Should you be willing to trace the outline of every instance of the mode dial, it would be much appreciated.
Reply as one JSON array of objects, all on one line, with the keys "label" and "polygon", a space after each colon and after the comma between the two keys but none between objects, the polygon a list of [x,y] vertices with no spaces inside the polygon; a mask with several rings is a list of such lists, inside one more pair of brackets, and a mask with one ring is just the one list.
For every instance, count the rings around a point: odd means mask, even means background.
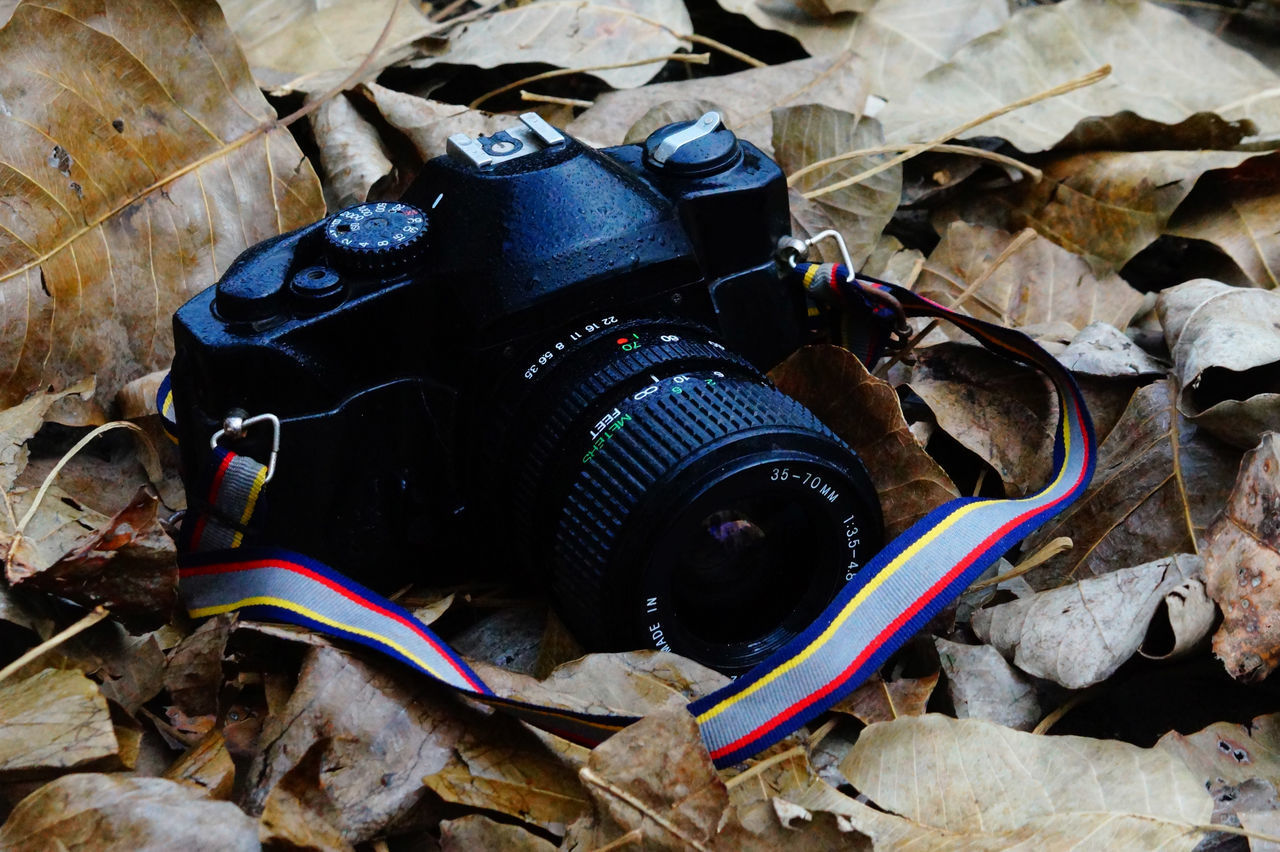
[{"label": "mode dial", "polygon": [[378,202],[363,204],[344,209],[331,218],[325,228],[325,236],[333,263],[346,271],[366,273],[385,273],[399,268],[419,257],[424,246],[428,223],[425,213],[413,206],[397,202]]}]

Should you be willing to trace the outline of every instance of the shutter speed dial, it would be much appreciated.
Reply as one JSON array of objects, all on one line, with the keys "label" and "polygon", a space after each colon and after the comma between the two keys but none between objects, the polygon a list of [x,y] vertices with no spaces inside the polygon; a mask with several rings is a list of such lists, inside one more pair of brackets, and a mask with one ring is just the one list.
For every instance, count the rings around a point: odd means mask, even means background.
[{"label": "shutter speed dial", "polygon": [[414,206],[396,202],[377,202],[358,205],[341,211],[331,218],[325,228],[325,237],[333,263],[344,271],[356,273],[382,273],[400,268],[421,255],[428,225],[426,214]]}]

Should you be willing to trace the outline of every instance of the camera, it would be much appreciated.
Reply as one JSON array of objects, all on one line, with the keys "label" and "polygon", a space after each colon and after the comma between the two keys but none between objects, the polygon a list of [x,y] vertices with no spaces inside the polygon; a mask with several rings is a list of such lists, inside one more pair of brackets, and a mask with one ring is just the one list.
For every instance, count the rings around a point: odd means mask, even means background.
[{"label": "camera", "polygon": [[589,649],[669,649],[729,673],[745,672],[809,625],[881,544],[882,522],[875,492],[858,457],[806,409],[774,388],[762,372],[806,341],[805,293],[774,254],[790,223],[784,175],[775,163],[711,114],[658,129],[640,144],[593,150],[529,112],[509,129],[484,137],[452,136],[445,155],[428,161],[401,200],[361,204],[247,249],[217,282],[175,313],[174,400],[190,505],[209,512],[196,477],[225,418],[271,414],[279,430],[250,429],[233,444],[235,452],[264,460],[280,444],[270,486],[242,540],[302,552],[375,589],[500,575],[546,589],[566,624]]}]

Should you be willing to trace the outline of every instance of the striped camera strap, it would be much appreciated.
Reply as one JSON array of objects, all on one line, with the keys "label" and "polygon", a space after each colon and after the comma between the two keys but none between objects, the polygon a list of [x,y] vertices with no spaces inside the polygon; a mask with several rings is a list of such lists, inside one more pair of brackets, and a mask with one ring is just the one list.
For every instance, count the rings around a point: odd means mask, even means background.
[{"label": "striped camera strap", "polygon": [[[961,498],[945,503],[905,531],[863,567],[809,628],[751,671],[725,687],[688,705],[717,766],[730,766],[761,751],[828,709],[875,672],[887,658],[998,558],[1079,496],[1087,487],[1094,469],[1095,443],[1089,416],[1077,385],[1065,367],[1023,333],[962,315],[895,285],[858,278],[859,284],[895,298],[907,315],[945,319],[961,327],[989,350],[1043,370],[1058,391],[1059,415],[1051,480],[1041,491],[1020,499]],[[181,597],[193,618],[240,610],[248,617],[292,623],[375,648],[471,696],[548,731],[591,746],[636,720],[632,717],[580,713],[497,696],[453,650],[407,610],[311,558],[281,549],[242,544],[242,533],[262,498],[267,467],[252,459],[221,448],[212,452],[204,483],[207,511],[186,516],[180,543]],[[800,264],[796,270],[812,294],[825,287],[848,302],[843,265]],[[159,408],[172,427],[172,395],[167,378],[160,390]],[[868,302],[864,310],[881,310]]]}]

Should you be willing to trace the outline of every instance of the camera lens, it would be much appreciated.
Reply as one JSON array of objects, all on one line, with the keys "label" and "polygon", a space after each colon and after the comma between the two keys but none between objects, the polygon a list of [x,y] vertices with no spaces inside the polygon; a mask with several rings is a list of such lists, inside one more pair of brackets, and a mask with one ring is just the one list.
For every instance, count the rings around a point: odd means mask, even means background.
[{"label": "camera lens", "polygon": [[518,523],[534,561],[547,566],[555,604],[571,629],[591,648],[671,650],[731,674],[749,669],[808,626],[881,543],[881,518],[874,490],[858,458],[803,407],[778,391],[751,366],[691,327],[652,321],[618,325],[577,345],[546,349],[525,376],[530,382],[527,423],[536,424],[532,439],[513,443]]}]

